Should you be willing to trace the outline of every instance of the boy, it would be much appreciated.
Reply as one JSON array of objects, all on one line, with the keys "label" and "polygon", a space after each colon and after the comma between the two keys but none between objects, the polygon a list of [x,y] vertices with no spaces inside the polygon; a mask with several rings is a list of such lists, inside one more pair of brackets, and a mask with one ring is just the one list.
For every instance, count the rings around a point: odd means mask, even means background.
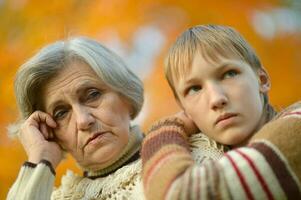
[{"label": "boy", "polygon": [[[171,48],[166,59],[165,72],[167,79],[177,101],[182,108],[184,112],[173,117],[163,120],[153,126],[150,132],[145,139],[142,150],[143,169],[143,178],[146,197],[152,199],[257,199],[268,199],[301,198],[300,180],[301,176],[301,150],[298,146],[301,141],[300,103],[295,105],[283,111],[279,117],[275,117],[276,113],[273,108],[269,105],[267,93],[270,88],[269,78],[254,51],[239,33],[230,27],[210,25],[192,27],[184,32],[177,40]],[[233,147],[250,146],[230,151],[218,161],[210,161],[200,166],[194,164],[187,146],[187,137],[196,132],[197,128],[203,133],[218,142]],[[293,137],[294,141],[287,139]]]}]

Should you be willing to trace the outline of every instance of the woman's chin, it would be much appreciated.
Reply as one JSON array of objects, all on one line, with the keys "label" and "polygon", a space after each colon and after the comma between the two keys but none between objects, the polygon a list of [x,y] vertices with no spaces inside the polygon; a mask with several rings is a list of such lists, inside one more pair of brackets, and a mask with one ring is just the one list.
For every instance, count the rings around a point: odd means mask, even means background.
[{"label": "woman's chin", "polygon": [[83,160],[80,162],[78,162],[79,166],[81,166],[81,168],[88,170],[92,170],[92,171],[96,170],[100,170],[105,168],[113,164],[116,160],[118,156],[115,156],[115,154],[111,154],[113,153],[102,156],[92,157],[88,160]]}]

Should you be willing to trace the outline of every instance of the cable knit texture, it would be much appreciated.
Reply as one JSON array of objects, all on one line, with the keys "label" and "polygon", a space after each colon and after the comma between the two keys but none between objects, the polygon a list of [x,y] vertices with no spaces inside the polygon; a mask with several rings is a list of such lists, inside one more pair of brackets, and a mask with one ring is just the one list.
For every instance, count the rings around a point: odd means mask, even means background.
[{"label": "cable knit texture", "polygon": [[144,199],[140,173],[141,173],[141,161],[140,159],[136,161],[119,169],[115,172],[105,177],[98,178],[93,180],[88,178],[76,175],[73,172],[69,171],[67,173],[62,179],[62,185],[57,189],[53,192],[51,199],[71,199],[75,200],[84,199],[109,199],[107,200],[116,199]]}]

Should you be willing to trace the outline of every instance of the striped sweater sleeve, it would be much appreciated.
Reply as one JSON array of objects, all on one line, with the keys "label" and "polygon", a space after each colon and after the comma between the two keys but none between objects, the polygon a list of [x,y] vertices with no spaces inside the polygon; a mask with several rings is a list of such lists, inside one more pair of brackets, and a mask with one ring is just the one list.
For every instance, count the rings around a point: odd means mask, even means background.
[{"label": "striped sweater sleeve", "polygon": [[191,156],[188,148],[183,126],[179,120],[168,120],[162,121],[153,126],[143,143],[141,154],[143,163],[143,181],[146,198],[151,200],[168,199],[301,199],[301,188],[300,184],[301,176],[301,150],[300,146],[301,138],[301,112],[300,107],[292,110],[265,125],[256,135],[251,141],[249,146],[232,150],[228,152],[218,161],[209,161],[202,165],[195,164]]},{"label": "striped sweater sleeve", "polygon": [[15,182],[9,191],[7,196],[7,200],[37,200],[46,199],[44,200],[50,199],[51,194],[53,189],[55,176],[55,172],[52,167],[51,163],[46,160],[42,160],[39,164],[34,164],[29,162],[25,162],[22,167]]}]

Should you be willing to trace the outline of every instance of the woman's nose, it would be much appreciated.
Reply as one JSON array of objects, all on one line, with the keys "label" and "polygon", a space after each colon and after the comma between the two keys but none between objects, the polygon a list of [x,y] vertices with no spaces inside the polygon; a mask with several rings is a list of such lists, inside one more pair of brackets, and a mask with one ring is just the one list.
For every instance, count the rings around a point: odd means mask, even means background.
[{"label": "woman's nose", "polygon": [[210,86],[208,90],[209,96],[209,102],[211,109],[215,110],[223,108],[228,104],[228,98],[226,93],[223,87],[217,84],[213,84],[215,85]]},{"label": "woman's nose", "polygon": [[76,117],[77,128],[80,130],[86,130],[92,127],[95,122],[95,119],[91,112],[90,112],[88,108],[83,107],[79,107],[75,109],[74,110]]}]

